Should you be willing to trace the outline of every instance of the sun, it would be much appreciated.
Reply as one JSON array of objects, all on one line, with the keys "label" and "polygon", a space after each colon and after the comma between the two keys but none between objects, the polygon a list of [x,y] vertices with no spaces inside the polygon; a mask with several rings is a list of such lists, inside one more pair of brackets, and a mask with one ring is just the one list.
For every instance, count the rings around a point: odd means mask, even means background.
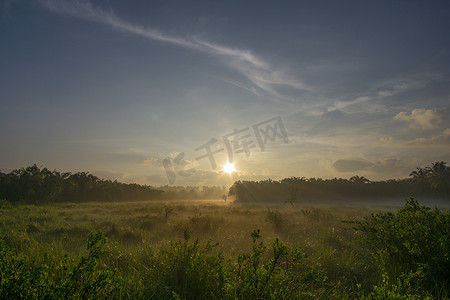
[{"label": "sun", "polygon": [[223,166],[222,171],[223,171],[229,174],[231,174],[236,171],[236,170],[233,163],[227,163]]}]

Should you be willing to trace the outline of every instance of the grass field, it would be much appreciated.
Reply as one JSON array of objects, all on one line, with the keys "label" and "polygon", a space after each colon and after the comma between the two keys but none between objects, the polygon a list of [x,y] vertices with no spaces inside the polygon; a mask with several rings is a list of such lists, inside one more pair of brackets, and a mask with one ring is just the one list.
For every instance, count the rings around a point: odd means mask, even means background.
[{"label": "grass field", "polygon": [[[47,286],[30,294],[14,290],[10,285],[21,283],[24,287],[54,281],[53,285],[73,289],[53,297],[94,298],[101,297],[128,298],[209,298],[244,299],[248,297],[321,299],[335,298],[382,299],[381,293],[388,293],[400,297],[411,294],[410,289],[397,291],[390,287],[378,292],[374,287],[383,285],[383,273],[370,248],[363,244],[364,232],[354,230],[355,224],[348,221],[360,221],[374,213],[395,213],[399,207],[292,206],[240,206],[222,201],[201,201],[102,203],[27,205],[11,206],[5,203],[0,210],[0,231],[4,246],[11,255],[3,254],[3,296],[24,298],[45,295]],[[23,274],[6,276],[7,266],[14,267],[14,263],[27,266]],[[97,236],[90,249],[86,249],[86,240],[99,229],[108,240],[103,246],[103,236]],[[84,294],[76,292],[70,281],[89,287]],[[440,298],[445,299],[448,288],[441,286]],[[73,278],[80,272],[87,272],[88,276]],[[420,292],[421,297],[426,297],[428,293]],[[97,253],[91,249],[98,246]],[[30,276],[38,279],[29,281]]]}]

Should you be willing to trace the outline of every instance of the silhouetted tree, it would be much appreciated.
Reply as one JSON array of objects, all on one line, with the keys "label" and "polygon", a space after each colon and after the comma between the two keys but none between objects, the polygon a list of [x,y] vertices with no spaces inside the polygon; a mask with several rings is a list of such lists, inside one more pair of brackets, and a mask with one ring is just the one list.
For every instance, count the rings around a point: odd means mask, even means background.
[{"label": "silhouetted tree", "polygon": [[418,167],[415,171],[411,172],[409,176],[412,177],[413,181],[420,183],[427,182],[428,178],[429,178],[430,170],[429,168],[425,168]]},{"label": "silhouetted tree", "polygon": [[410,174],[413,179],[391,179],[383,181],[371,181],[363,176],[354,175],[349,179],[336,178],[332,179],[310,178],[309,179],[296,177],[286,178],[279,181],[275,181],[270,179],[257,182],[249,181],[238,181],[233,184],[229,191],[229,195],[236,195],[236,202],[272,202],[291,203],[292,206],[295,201],[303,201],[326,200],[344,201],[350,199],[372,199],[400,197],[405,198],[409,197],[413,195],[417,197],[436,197],[448,199],[450,185],[449,168],[445,166],[445,162],[439,162],[432,164],[432,168],[418,168]]},{"label": "silhouetted tree", "polygon": [[435,189],[438,194],[445,197],[448,196],[449,191],[450,187],[450,168],[446,166],[446,163],[442,161],[434,163],[433,163],[431,168],[429,169],[429,173],[430,181],[432,188]]},{"label": "silhouetted tree", "polygon": [[356,176],[352,176],[349,180],[350,182],[357,183],[366,183],[371,182],[368,179],[363,176],[362,176],[354,175]]},{"label": "silhouetted tree", "polygon": [[51,171],[46,168],[40,168],[35,165],[29,167],[18,169],[6,174],[0,172],[0,199],[5,199],[10,202],[15,203],[36,203],[64,201],[78,202],[85,201],[113,201],[136,200],[146,200],[161,196],[162,192],[149,186],[143,186],[135,184],[123,184],[116,181],[102,180],[93,175],[86,172],[81,172],[73,174],[69,173],[60,173],[56,171]]}]

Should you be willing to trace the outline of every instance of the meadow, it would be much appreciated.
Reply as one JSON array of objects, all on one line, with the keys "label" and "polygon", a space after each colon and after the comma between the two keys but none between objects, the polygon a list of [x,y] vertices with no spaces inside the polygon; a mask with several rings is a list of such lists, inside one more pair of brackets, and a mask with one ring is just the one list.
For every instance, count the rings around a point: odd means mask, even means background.
[{"label": "meadow", "polygon": [[428,299],[447,299],[449,292],[448,284],[450,215],[448,211],[429,209],[410,199],[403,207],[324,206],[302,205],[240,205],[220,200],[150,201],[111,203],[50,203],[38,205],[12,205],[3,200],[0,210],[1,255],[0,262],[1,277],[0,298],[78,298],[177,299]]}]

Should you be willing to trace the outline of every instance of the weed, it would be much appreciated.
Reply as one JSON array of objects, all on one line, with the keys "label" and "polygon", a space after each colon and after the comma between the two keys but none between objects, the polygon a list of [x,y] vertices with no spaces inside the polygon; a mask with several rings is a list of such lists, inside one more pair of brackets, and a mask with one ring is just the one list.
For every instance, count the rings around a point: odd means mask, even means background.
[{"label": "weed", "polygon": [[210,233],[210,234],[214,233],[217,229],[219,224],[218,224],[217,220],[216,220],[209,216],[203,215],[200,211],[199,213],[193,216],[194,217],[189,217],[189,226],[196,232],[202,233],[203,234]]},{"label": "weed", "polygon": [[276,233],[277,232],[281,232],[284,222],[283,218],[281,214],[278,210],[270,210],[270,208],[268,208],[267,211],[265,221],[271,223]]}]

